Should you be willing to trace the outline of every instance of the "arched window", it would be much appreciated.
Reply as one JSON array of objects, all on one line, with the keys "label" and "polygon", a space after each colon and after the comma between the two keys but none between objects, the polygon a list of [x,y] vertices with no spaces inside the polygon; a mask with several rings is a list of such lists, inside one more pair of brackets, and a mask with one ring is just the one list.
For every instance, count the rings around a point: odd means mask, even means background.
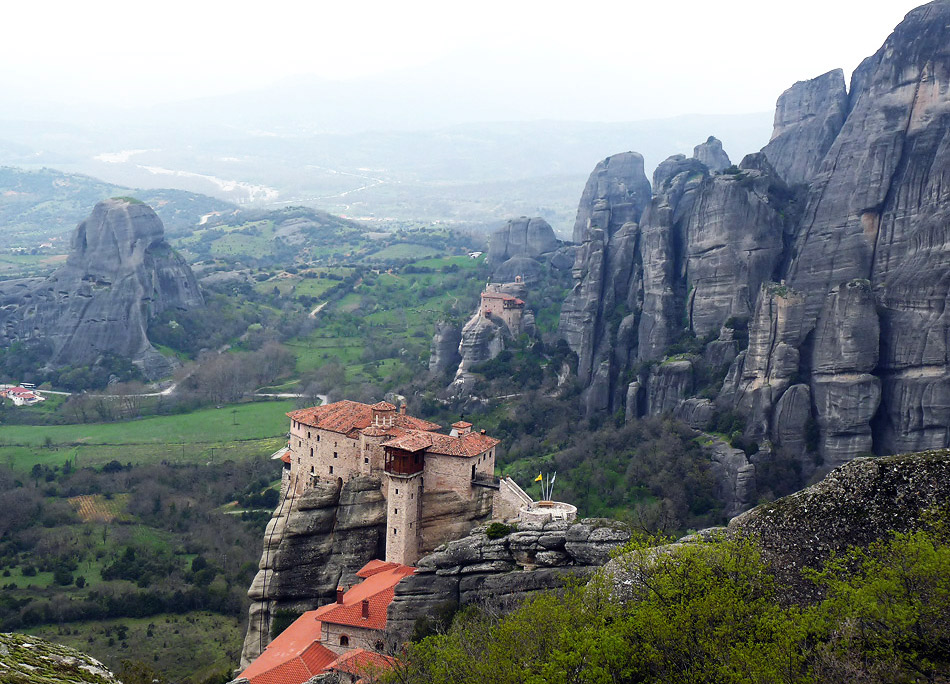
[{"label": "arched window", "polygon": [[310,457],[313,458],[314,454],[314,450],[312,446],[310,449]]},{"label": "arched window", "polygon": [[339,639],[339,645],[345,647],[349,646],[349,639],[347,635],[341,635]]}]

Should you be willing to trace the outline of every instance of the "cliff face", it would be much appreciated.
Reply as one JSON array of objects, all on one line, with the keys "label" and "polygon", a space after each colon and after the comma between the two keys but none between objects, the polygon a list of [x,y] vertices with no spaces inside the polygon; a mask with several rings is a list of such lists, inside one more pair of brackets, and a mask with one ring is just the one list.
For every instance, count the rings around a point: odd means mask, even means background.
[{"label": "cliff face", "polygon": [[[337,586],[348,587],[359,582],[355,573],[369,561],[386,557],[386,502],[381,479],[358,475],[340,486],[318,481],[307,485],[300,494],[294,494],[294,483],[288,483],[286,496],[276,509],[266,529],[260,568],[248,592],[251,601],[248,628],[242,653],[241,668],[247,667],[270,641],[271,623],[277,611],[284,610],[299,614],[335,600]],[[422,550],[428,552],[447,540],[463,536],[474,526],[487,522],[492,516],[493,489],[478,488],[472,501],[464,499],[452,491],[425,490],[423,496],[423,515],[420,521]]]},{"label": "cliff face", "polygon": [[836,69],[813,79],[797,83],[782,94],[777,101],[772,138],[767,146],[762,150],[779,176],[791,185],[810,182],[843,125],[848,111],[848,95],[842,69]]},{"label": "cliff face", "polygon": [[355,584],[357,571],[372,559],[385,557],[386,507],[379,478],[355,477],[341,487],[318,482],[298,496],[288,496],[276,510],[266,529],[260,569],[247,593],[252,601],[241,663],[243,669],[256,658],[270,641],[271,621],[278,610],[288,610],[298,614],[333,600],[338,586]]},{"label": "cliff face", "polygon": [[169,308],[188,309],[204,305],[194,274],[181,257],[165,242],[163,225],[152,209],[141,203],[113,199],[98,203],[89,217],[78,226],[71,240],[70,251],[66,264],[45,279],[26,281],[9,281],[0,285],[0,343],[9,344],[18,340],[45,340],[51,345],[53,364],[80,364],[93,362],[102,353],[109,352],[129,358],[141,365],[147,377],[158,377],[170,371],[170,363],[151,346],[146,335],[149,320]]},{"label": "cliff face", "polygon": [[499,539],[489,539],[484,528],[475,528],[468,537],[443,545],[417,563],[418,571],[397,584],[393,603],[389,606],[387,628],[397,637],[408,640],[417,619],[433,615],[445,604],[463,605],[475,603],[501,610],[510,609],[535,592],[560,588],[570,576],[583,578],[607,562],[611,551],[630,540],[629,530],[615,521],[587,519],[572,524],[559,521],[546,523],[518,522],[517,530]]},{"label": "cliff face", "polygon": [[[560,333],[578,355],[584,412],[625,410],[627,417],[670,411],[698,426],[715,411],[735,410],[745,420],[747,437],[800,461],[804,477],[817,466],[832,468],[862,453],[895,453],[950,445],[950,321],[944,305],[950,293],[950,204],[945,193],[950,178],[950,1],[938,0],[911,12],[877,52],[856,70],[848,94],[840,69],[794,85],[778,99],[773,138],[761,153],[745,157],[737,174],[727,167],[714,138],[697,147],[694,159],[671,157],[655,171],[652,195],[637,221],[628,194],[611,194],[611,189],[635,187],[633,164],[599,164],[582,198],[575,233],[582,241],[575,266],[576,286],[563,306]],[[714,405],[692,396],[702,389],[699,379],[730,360],[747,328],[749,347],[735,357]],[[648,367],[678,352],[674,366]]]}]

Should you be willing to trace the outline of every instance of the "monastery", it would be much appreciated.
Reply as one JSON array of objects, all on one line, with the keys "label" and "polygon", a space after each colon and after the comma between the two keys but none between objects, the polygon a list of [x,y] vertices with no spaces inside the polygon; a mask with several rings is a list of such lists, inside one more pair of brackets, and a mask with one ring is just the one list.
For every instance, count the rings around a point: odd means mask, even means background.
[{"label": "monastery", "polygon": [[399,408],[387,401],[371,405],[345,400],[290,412],[290,442],[280,457],[284,461],[282,495],[297,495],[316,482],[334,482],[341,487],[345,481],[357,476],[379,477],[387,504],[386,561],[411,566],[423,553],[459,536],[458,520],[453,524],[430,524],[424,531],[427,505],[433,506],[435,492],[443,500],[450,499],[473,510],[468,528],[478,523],[479,510],[496,519],[515,518],[532,504],[531,498],[511,479],[494,477],[495,451],[500,440],[473,429],[472,423],[461,421],[452,424],[449,434],[441,433],[439,425],[408,415],[404,405]]}]

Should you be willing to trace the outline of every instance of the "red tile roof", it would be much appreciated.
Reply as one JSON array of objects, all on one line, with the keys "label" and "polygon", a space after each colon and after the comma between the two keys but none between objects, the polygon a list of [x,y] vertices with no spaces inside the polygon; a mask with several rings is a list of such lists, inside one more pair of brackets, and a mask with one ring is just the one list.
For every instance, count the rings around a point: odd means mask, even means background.
[{"label": "red tile roof", "polygon": [[500,443],[500,440],[478,432],[471,432],[456,437],[439,434],[432,434],[432,444],[427,449],[427,453],[464,457],[469,458],[477,456],[487,451]]},{"label": "red tile roof", "polygon": [[301,684],[325,669],[337,656],[319,642],[321,635],[321,623],[316,617],[316,611],[308,611],[301,616],[270,643],[263,652],[240,676],[245,677],[253,684]]},{"label": "red tile roof", "polygon": [[[370,568],[372,562],[361,569],[360,574],[368,570],[372,573],[362,582],[345,593],[342,604],[334,602],[318,608],[315,612],[316,617],[322,622],[380,630],[385,629],[388,607],[394,597],[394,587],[402,579],[415,571],[414,567],[394,563],[391,568],[375,571],[377,566]],[[369,601],[369,618],[362,618],[362,603],[364,599]]]},{"label": "red tile roof", "polygon": [[381,401],[372,405],[371,408],[380,411],[395,411],[397,407],[389,402]]},{"label": "red tile roof", "polygon": [[[362,430],[371,426],[373,422],[373,406],[348,400],[342,400],[329,404],[286,413],[294,420],[303,424],[343,434],[347,434],[355,430]],[[440,425],[397,412],[393,417],[395,427],[428,431],[440,429]],[[394,410],[394,406],[386,404]]]},{"label": "red tile roof", "polygon": [[472,427],[472,423],[460,420],[456,422],[451,425],[452,428],[463,429]]},{"label": "red tile roof", "polygon": [[327,667],[328,670],[334,670],[356,675],[366,674],[392,668],[393,659],[381,654],[358,648],[347,651]]},{"label": "red tile roof", "polygon": [[364,579],[383,571],[393,569],[399,567],[400,564],[376,559],[369,562],[360,570],[355,574],[359,577]]},{"label": "red tile roof", "polygon": [[428,432],[417,431],[413,431],[403,435],[382,443],[382,446],[394,448],[410,452],[416,452],[428,448],[439,435]]}]

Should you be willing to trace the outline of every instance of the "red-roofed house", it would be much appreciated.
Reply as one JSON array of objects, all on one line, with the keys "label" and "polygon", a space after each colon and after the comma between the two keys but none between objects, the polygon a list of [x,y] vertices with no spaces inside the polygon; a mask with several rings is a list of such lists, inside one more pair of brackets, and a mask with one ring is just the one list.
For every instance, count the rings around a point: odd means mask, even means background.
[{"label": "red-roofed house", "polygon": [[0,391],[0,397],[6,397],[11,399],[15,406],[31,405],[46,400],[46,398],[41,396],[30,389],[22,387],[12,387]]},{"label": "red-roofed house", "polygon": [[302,684],[321,672],[336,671],[349,675],[354,682],[366,673],[391,667],[392,660],[366,648],[377,650],[386,624],[387,609],[393,599],[395,586],[403,578],[413,573],[416,568],[373,559],[356,574],[364,581],[345,592],[338,590],[337,601],[303,614],[272,641],[258,657],[238,676],[249,679],[249,684]]},{"label": "red-roofed house", "polygon": [[[495,449],[500,440],[472,430],[472,424],[460,421],[452,425],[450,435],[438,432],[441,426],[406,414],[405,409],[383,401],[372,405],[346,400],[290,412],[291,424],[289,451],[281,456],[286,464],[284,490],[292,485],[297,494],[317,482],[333,482],[340,486],[351,478],[362,475],[380,477],[383,481],[382,492],[387,504],[386,561],[411,565],[424,552],[465,532],[463,523],[422,530],[424,493],[437,492],[464,506],[466,501],[476,503],[474,509],[516,511],[524,502],[510,492],[511,487],[500,487],[494,475]],[[498,497],[505,497],[507,508],[494,505]],[[485,488],[493,489],[494,493],[485,493]]]},{"label": "red-roofed house", "polygon": [[240,676],[248,679],[251,684],[299,684],[322,672],[338,658],[338,654],[328,649],[320,643],[321,625],[316,616],[317,611],[308,611],[302,615],[271,642],[261,654]]},{"label": "red-roofed house", "polygon": [[381,650],[380,635],[386,626],[388,608],[393,599],[395,586],[404,578],[415,571],[414,567],[388,562],[385,567],[370,568],[365,565],[358,575],[364,577],[363,581],[346,592],[339,588],[336,602],[320,607],[314,612],[322,627],[322,644],[341,655],[355,647]]}]

